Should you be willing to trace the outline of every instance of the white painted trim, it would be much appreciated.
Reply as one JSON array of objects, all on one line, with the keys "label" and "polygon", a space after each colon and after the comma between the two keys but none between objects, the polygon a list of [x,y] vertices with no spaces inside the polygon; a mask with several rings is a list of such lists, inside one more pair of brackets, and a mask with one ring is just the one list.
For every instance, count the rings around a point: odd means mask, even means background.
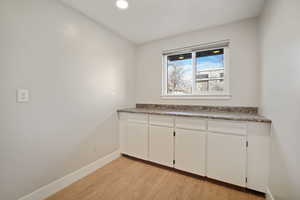
[{"label": "white painted trim", "polygon": [[271,192],[269,188],[267,188],[266,195],[266,200],[275,200],[275,199]]},{"label": "white painted trim", "polygon": [[230,40],[228,39],[224,39],[226,40],[222,40],[213,42],[203,43],[191,46],[182,47],[172,48],[174,49],[164,50],[162,51],[162,55],[172,55],[182,53],[188,53],[192,51],[199,51],[211,49],[218,48],[221,46],[229,46]]},{"label": "white painted trim", "polygon": [[42,200],[52,195],[75,182],[100,168],[107,164],[116,159],[120,156],[120,152],[121,151],[117,150],[97,160],[92,163],[81,168],[76,171],[69,174],[47,185],[43,186],[40,188],[29,194],[18,199],[19,200]]}]

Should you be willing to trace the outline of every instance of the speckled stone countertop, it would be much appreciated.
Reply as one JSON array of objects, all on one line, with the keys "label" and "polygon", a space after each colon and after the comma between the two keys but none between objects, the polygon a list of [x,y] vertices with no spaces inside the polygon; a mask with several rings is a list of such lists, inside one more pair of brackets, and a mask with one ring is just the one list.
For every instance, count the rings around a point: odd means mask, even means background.
[{"label": "speckled stone countertop", "polygon": [[190,110],[192,111],[187,110],[167,109],[164,108],[162,109],[144,107],[140,107],[138,108],[126,108],[117,110],[118,112],[135,113],[153,114],[162,115],[176,116],[191,117],[195,117],[213,119],[233,120],[238,121],[245,121],[256,122],[271,123],[271,120],[268,119],[255,113],[235,112],[216,112],[206,111],[196,110],[198,111]]}]

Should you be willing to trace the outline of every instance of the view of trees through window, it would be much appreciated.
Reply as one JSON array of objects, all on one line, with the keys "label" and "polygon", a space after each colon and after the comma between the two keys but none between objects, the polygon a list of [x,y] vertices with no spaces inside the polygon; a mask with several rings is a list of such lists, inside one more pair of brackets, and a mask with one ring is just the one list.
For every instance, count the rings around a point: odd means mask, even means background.
[{"label": "view of trees through window", "polygon": [[192,55],[193,54],[189,53],[188,54],[184,54],[178,55],[168,56],[167,72],[168,76],[168,94],[190,94],[192,91]]},{"label": "view of trees through window", "polygon": [[217,93],[224,91],[224,48],[210,50],[198,51],[189,53],[173,55],[167,56],[167,94],[174,95],[197,94]]}]

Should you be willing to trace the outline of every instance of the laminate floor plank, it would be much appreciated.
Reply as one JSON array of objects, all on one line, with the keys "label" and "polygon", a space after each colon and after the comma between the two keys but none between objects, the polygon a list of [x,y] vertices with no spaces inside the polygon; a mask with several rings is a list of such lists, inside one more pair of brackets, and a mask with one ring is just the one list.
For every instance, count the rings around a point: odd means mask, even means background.
[{"label": "laminate floor plank", "polygon": [[47,200],[263,200],[264,198],[254,194],[248,193],[200,179],[200,178],[190,176],[165,168],[150,164],[137,160],[122,156],[91,174],[76,182],[46,199]]}]

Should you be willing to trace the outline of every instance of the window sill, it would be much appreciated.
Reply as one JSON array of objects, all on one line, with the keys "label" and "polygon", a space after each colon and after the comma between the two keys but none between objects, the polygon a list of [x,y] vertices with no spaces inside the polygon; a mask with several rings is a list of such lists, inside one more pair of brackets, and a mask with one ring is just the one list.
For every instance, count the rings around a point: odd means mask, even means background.
[{"label": "window sill", "polygon": [[215,95],[211,94],[206,94],[208,95],[163,95],[162,94],[161,99],[184,99],[188,100],[199,99],[218,100],[226,100],[231,99],[232,96],[229,94],[219,94]]}]

